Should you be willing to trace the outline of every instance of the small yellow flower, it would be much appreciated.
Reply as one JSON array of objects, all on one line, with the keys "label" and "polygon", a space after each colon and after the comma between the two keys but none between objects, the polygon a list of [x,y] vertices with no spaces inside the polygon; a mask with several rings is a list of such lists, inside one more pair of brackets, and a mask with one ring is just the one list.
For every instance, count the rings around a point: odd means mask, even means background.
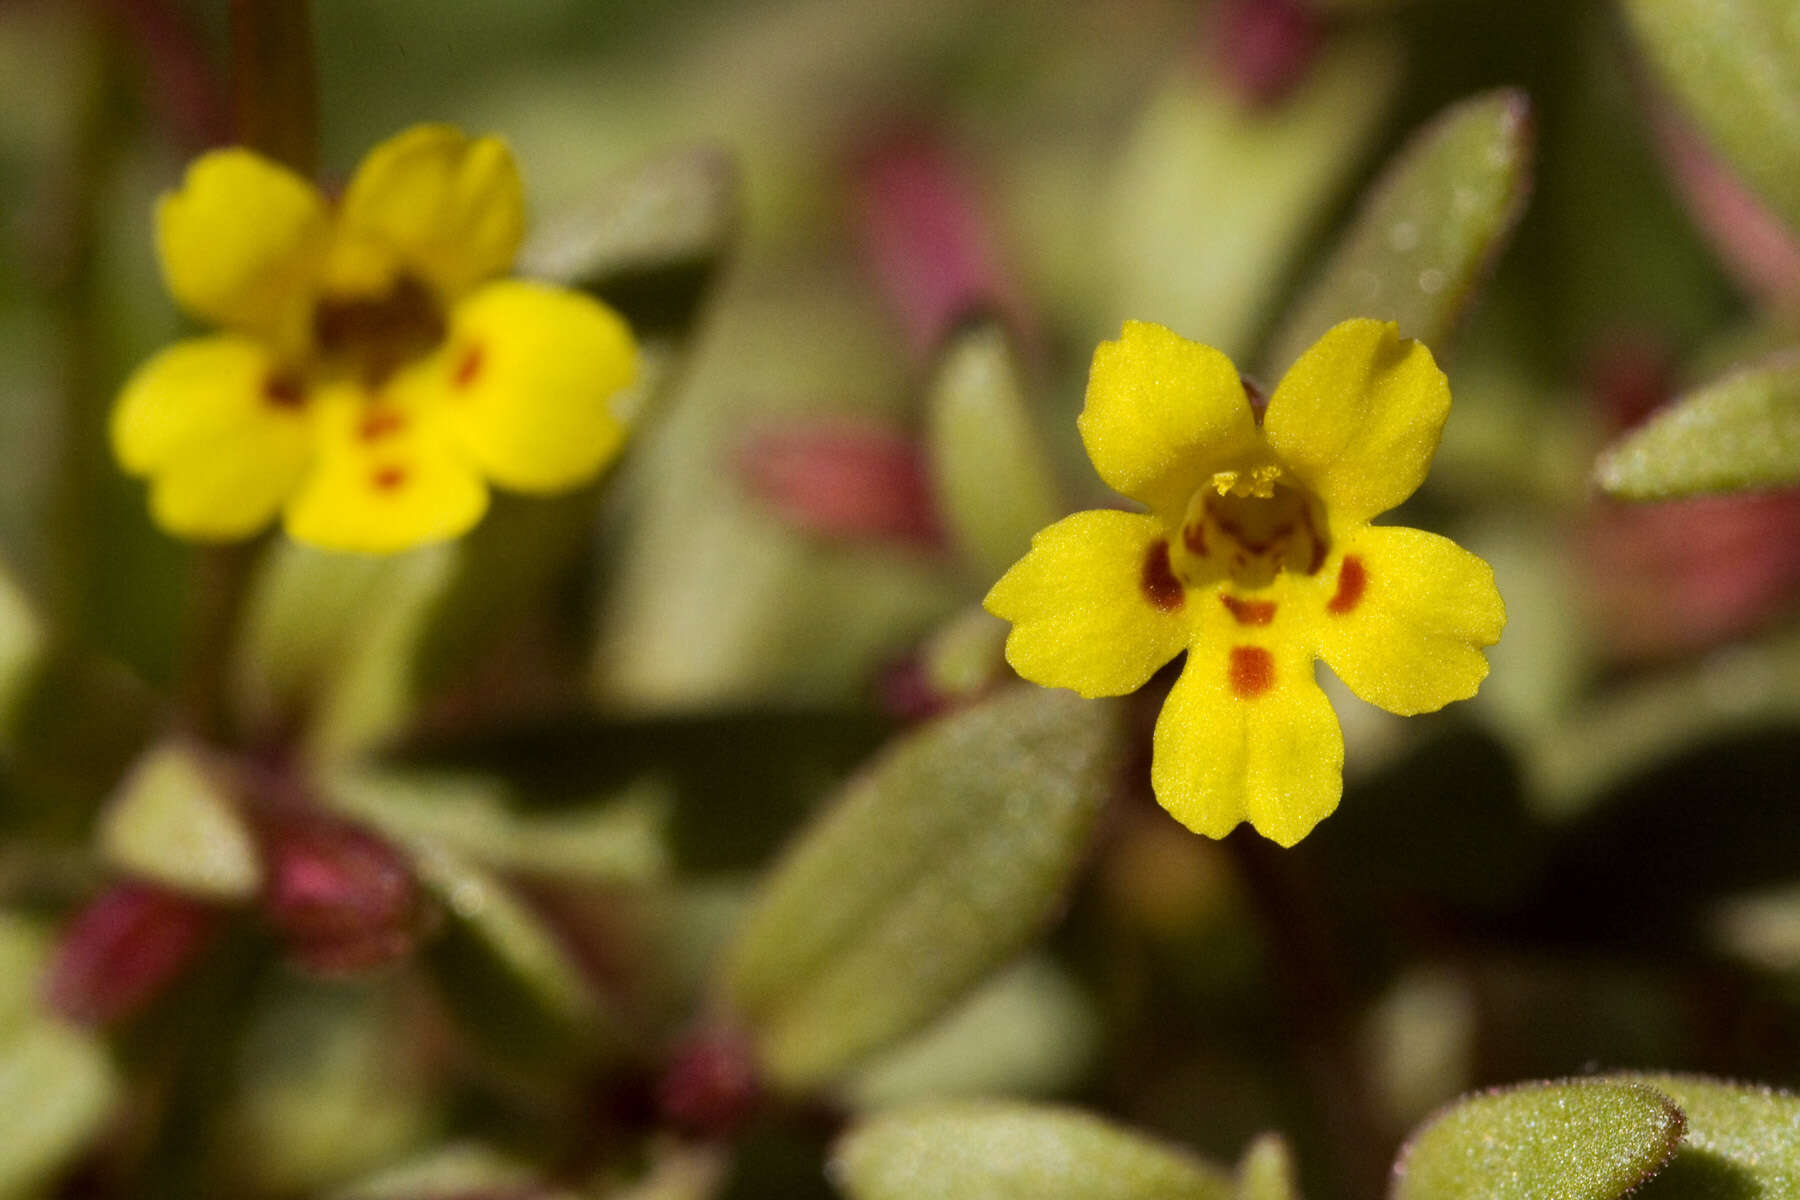
[{"label": "small yellow flower", "polygon": [[555,493],[590,480],[615,456],[626,430],[609,405],[636,371],[636,347],[624,321],[605,305],[574,291],[500,276],[512,265],[525,225],[522,188],[510,150],[494,137],[472,139],[450,126],[422,124],[372,150],[335,204],[290,171],[244,148],[210,151],[191,164],[180,189],[161,198],[156,213],[157,248],[168,289],[185,310],[223,332],[175,343],[151,358],[126,381],[110,427],[116,457],[128,473],[149,478],[151,515],[165,531],[196,540],[230,540],[254,534],[280,512],[293,539],[331,549],[383,553],[457,536],[481,519],[490,484],[525,493]]},{"label": "small yellow flower", "polygon": [[1286,373],[1258,422],[1237,371],[1224,355],[1154,324],[1127,322],[1121,340],[1097,348],[1079,429],[1101,478],[1150,512],[1081,511],[1046,528],[985,598],[988,610],[1012,623],[1006,657],[1025,679],[1094,697],[1132,692],[1184,649],[1188,659],[1160,714],[1154,734],[1152,781],[1158,801],[1191,830],[1219,838],[1246,818],[1262,835],[1291,846],[1336,807],[1342,791],[1343,742],[1337,719],[1314,677],[1314,660],[1323,659],[1356,695],[1391,712],[1415,715],[1473,695],[1488,669],[1480,648],[1497,642],[1506,616],[1488,564],[1442,537],[1412,529],[1371,525],[1369,520],[1404,501],[1423,481],[1449,410],[1449,385],[1427,349],[1381,321],[1353,319],[1331,329]]}]

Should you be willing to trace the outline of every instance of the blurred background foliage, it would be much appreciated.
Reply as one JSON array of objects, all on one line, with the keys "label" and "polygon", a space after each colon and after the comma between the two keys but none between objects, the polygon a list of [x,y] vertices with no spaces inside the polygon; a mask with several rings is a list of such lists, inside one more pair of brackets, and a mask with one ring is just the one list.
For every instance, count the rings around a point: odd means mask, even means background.
[{"label": "blurred background foliage", "polygon": [[[1466,0],[1037,0],[312,2],[324,182],[341,182],[363,148],[419,119],[502,133],[519,154],[535,220],[525,268],[594,290],[630,316],[647,350],[633,445],[614,475],[573,498],[503,502],[465,542],[370,560],[266,542],[231,560],[166,539],[106,454],[105,416],[124,373],[183,327],[157,281],[149,213],[192,154],[229,136],[228,7],[212,0],[12,0],[0,17],[0,1196],[723,1197],[1376,1195],[1409,1133],[1395,1196],[1618,1196],[1800,1195],[1800,1113],[1791,1099],[1633,1068],[1792,1083],[1800,1076],[1800,499],[1800,392],[1790,360],[1800,288],[1800,19],[1780,0],[1567,3]],[[1151,696],[1096,704],[1009,683],[980,595],[1042,523],[1104,500],[1074,430],[1092,347],[1137,317],[1220,347],[1267,385],[1320,328],[1351,314],[1397,319],[1447,364],[1456,401],[1436,470],[1406,514],[1494,563],[1511,619],[1476,701],[1402,724],[1333,690],[1350,749],[1343,807],[1298,849],[1192,837],[1155,808],[1146,785]],[[1421,1122],[1468,1089],[1576,1074],[1595,1078],[1486,1096]],[[223,642],[205,614],[238,578],[243,616]]]}]

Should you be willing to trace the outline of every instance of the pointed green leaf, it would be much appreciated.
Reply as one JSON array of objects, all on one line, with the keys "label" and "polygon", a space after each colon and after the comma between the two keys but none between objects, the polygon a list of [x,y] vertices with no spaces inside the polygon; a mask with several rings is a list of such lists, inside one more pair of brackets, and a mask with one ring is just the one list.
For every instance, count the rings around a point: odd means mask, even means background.
[{"label": "pointed green leaf", "polygon": [[1687,1118],[1687,1136],[1671,1162],[1634,1200],[1772,1200],[1776,1197],[1800,1196],[1800,1096],[1763,1087],[1733,1084],[1694,1075],[1647,1074],[1621,1077],[1649,1085],[1673,1099]]},{"label": "pointed green leaf", "polygon": [[991,321],[962,327],[947,343],[939,360],[927,400],[927,438],[937,503],[957,547],[983,582],[997,577],[1029,548],[1031,536],[1063,514],[1055,482],[1024,393],[1019,364],[1003,327]]},{"label": "pointed green leaf", "polygon": [[1285,1139],[1275,1134],[1265,1134],[1253,1142],[1238,1165],[1234,1200],[1301,1200],[1293,1155]]},{"label": "pointed green leaf", "polygon": [[768,882],[735,947],[726,981],[729,998],[748,1025],[774,1080],[794,1088],[823,1083],[857,1060],[935,1018],[1026,943],[1051,915],[1083,853],[1093,821],[1108,792],[1119,730],[1117,709],[1054,690],[1020,687],[933,723],[899,742],[806,834]]},{"label": "pointed green leaf", "polygon": [[1264,360],[1270,384],[1332,325],[1353,317],[1371,317],[1398,322],[1402,335],[1420,339],[1440,353],[1521,213],[1528,187],[1532,147],[1530,105],[1523,92],[1506,88],[1455,104],[1422,128],[1383,172],[1325,266],[1288,313]]},{"label": "pointed green leaf", "polygon": [[1631,500],[1656,500],[1749,489],[1785,487],[1800,484],[1800,358],[1786,354],[1731,374],[1684,396],[1607,449],[1598,460],[1597,479],[1605,491]]},{"label": "pointed green leaf", "polygon": [[92,1036],[49,1020],[36,1020],[0,1038],[0,1130],[0,1197],[10,1198],[31,1195],[51,1179],[56,1171],[98,1134],[118,1094],[118,1083],[104,1046]]},{"label": "pointed green leaf", "polygon": [[1392,1200],[1616,1200],[1655,1174],[1676,1150],[1685,1128],[1681,1112],[1661,1093],[1643,1084],[1596,1081],[1539,1082],[1475,1095],[1454,1103],[1415,1132],[1396,1163]]},{"label": "pointed green leaf", "polygon": [[529,1167],[489,1146],[474,1142],[463,1142],[440,1147],[367,1176],[330,1193],[330,1200],[414,1200],[423,1196],[493,1195],[529,1194],[550,1200],[561,1193],[540,1192],[541,1184]]},{"label": "pointed green leaf", "polygon": [[241,816],[227,780],[194,746],[170,741],[155,747],[138,762],[100,820],[99,841],[102,854],[116,867],[191,894],[224,899],[242,899],[254,895],[262,885],[262,869],[256,843]]},{"label": "pointed green leaf", "polygon": [[1231,1200],[1232,1178],[1225,1172],[1182,1151],[1076,1110],[993,1102],[964,1102],[925,1106],[883,1115],[858,1125],[839,1143],[830,1166],[833,1178],[853,1200],[916,1200],[922,1196],[948,1200],[1113,1200]]},{"label": "pointed green leaf", "polygon": [[1663,81],[1684,104],[1701,129],[1752,186],[1793,227],[1800,230],[1800,19],[1789,0],[1627,0],[1624,6],[1632,28]]}]

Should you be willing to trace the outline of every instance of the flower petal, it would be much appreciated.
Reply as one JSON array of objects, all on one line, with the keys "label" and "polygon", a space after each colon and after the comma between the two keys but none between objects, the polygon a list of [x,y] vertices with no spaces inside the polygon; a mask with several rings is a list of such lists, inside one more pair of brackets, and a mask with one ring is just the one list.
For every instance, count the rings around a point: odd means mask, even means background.
[{"label": "flower petal", "polygon": [[1333,327],[1289,369],[1270,400],[1262,428],[1280,459],[1325,501],[1333,524],[1362,522],[1401,503],[1422,484],[1436,449],[1450,405],[1449,385],[1424,344],[1399,337],[1396,324],[1358,318]]},{"label": "flower petal", "polygon": [[229,148],[206,153],[190,164],[181,187],[159,199],[156,215],[157,250],[167,286],[177,302],[199,319],[256,335],[288,348],[303,344],[310,303],[310,286],[331,231],[324,201],[312,184],[281,166],[245,148]]},{"label": "flower petal", "polygon": [[1145,515],[1105,510],[1076,513],[1035,534],[1030,551],[995,584],[983,602],[989,612],[1014,623],[1006,644],[1007,659],[1022,677],[1045,686],[1068,687],[1089,698],[1132,692],[1184,648],[1192,632],[1192,599],[1170,571],[1166,535],[1160,521]]},{"label": "flower petal", "polygon": [[129,378],[113,411],[110,430],[115,455],[128,474],[152,476],[151,512],[158,525],[174,535],[197,539],[233,539],[249,535],[267,524],[294,486],[310,456],[312,443],[304,393],[277,374],[268,354],[259,344],[234,335],[180,341],[155,355]]},{"label": "flower petal", "polygon": [[398,252],[412,269],[450,298],[511,267],[524,232],[523,188],[509,147],[494,137],[472,139],[451,125],[429,124],[412,127],[372,149],[359,166],[345,194],[341,212],[342,229],[350,239],[380,242]]},{"label": "flower petal", "polygon": [[1171,521],[1179,521],[1191,496],[1217,470],[1232,466],[1258,448],[1259,438],[1238,371],[1222,353],[1151,323],[1127,321],[1119,341],[1102,343],[1095,352],[1079,428],[1088,454],[1101,477],[1116,490],[1142,502]]},{"label": "flower petal", "polygon": [[616,454],[627,432],[610,402],[635,376],[637,353],[629,328],[613,310],[581,293],[526,281],[508,280],[484,286],[455,308],[445,348],[413,382],[433,388],[463,455],[495,483],[521,492],[544,493],[568,489],[592,479]]},{"label": "flower petal", "polygon": [[1211,640],[1190,650],[1185,667],[1161,711],[1154,733],[1152,783],[1158,802],[1183,824],[1204,836],[1221,837],[1246,818],[1260,834],[1288,847],[1296,843],[1337,806],[1342,790],[1343,741],[1336,715],[1315,679],[1310,657],[1274,638],[1264,642]]},{"label": "flower petal", "polygon": [[1489,668],[1480,648],[1496,643],[1505,623],[1505,610],[1488,563],[1444,537],[1404,527],[1364,527],[1349,538],[1336,571],[1336,588],[1316,629],[1321,657],[1357,696],[1391,712],[1407,715],[1433,711],[1450,702],[1473,696]]},{"label": "flower petal", "polygon": [[318,458],[285,510],[285,528],[293,540],[330,550],[383,555],[459,536],[479,521],[487,506],[489,493],[477,474],[459,455],[440,422],[433,422],[431,412],[370,397],[356,387],[338,386],[324,399],[320,416]]}]

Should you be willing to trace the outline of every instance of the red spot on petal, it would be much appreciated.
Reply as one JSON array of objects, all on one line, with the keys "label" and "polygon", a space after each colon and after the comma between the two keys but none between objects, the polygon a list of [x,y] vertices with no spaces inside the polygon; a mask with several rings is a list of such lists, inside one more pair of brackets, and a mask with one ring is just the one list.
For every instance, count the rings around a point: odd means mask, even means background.
[{"label": "red spot on petal", "polygon": [[1346,556],[1340,567],[1336,591],[1327,605],[1327,610],[1334,615],[1344,615],[1354,610],[1362,599],[1367,585],[1367,570],[1357,556]]},{"label": "red spot on petal", "polygon": [[1224,606],[1241,625],[1266,626],[1273,620],[1278,606],[1274,601],[1247,600],[1225,593],[1221,593],[1220,598]]},{"label": "red spot on petal", "polygon": [[262,394],[264,399],[270,406],[285,409],[296,409],[303,406],[306,398],[304,388],[300,380],[291,375],[275,373],[266,377],[262,386]]},{"label": "red spot on petal", "polygon": [[452,385],[459,389],[465,388],[472,384],[479,375],[484,365],[485,355],[483,347],[479,344],[471,344],[463,353],[452,374]]},{"label": "red spot on petal", "polygon": [[376,470],[370,477],[372,485],[379,491],[390,492],[400,487],[408,477],[407,469],[399,466],[386,466]]},{"label": "red spot on petal", "polygon": [[1174,611],[1182,607],[1185,600],[1185,588],[1174,574],[1170,563],[1168,544],[1163,540],[1157,540],[1149,545],[1142,569],[1140,583],[1142,590],[1153,605],[1164,611]]},{"label": "red spot on petal", "polygon": [[1253,646],[1238,646],[1231,649],[1229,667],[1229,683],[1234,694],[1243,699],[1250,699],[1264,694],[1274,686],[1275,666],[1272,654],[1265,648]]},{"label": "red spot on petal", "polygon": [[1203,522],[1197,521],[1184,527],[1183,532],[1183,542],[1186,548],[1194,555],[1204,557],[1208,552],[1208,546]]},{"label": "red spot on petal", "polygon": [[358,435],[364,442],[372,442],[403,430],[406,424],[406,418],[402,413],[390,409],[370,411],[363,416],[358,429]]}]

